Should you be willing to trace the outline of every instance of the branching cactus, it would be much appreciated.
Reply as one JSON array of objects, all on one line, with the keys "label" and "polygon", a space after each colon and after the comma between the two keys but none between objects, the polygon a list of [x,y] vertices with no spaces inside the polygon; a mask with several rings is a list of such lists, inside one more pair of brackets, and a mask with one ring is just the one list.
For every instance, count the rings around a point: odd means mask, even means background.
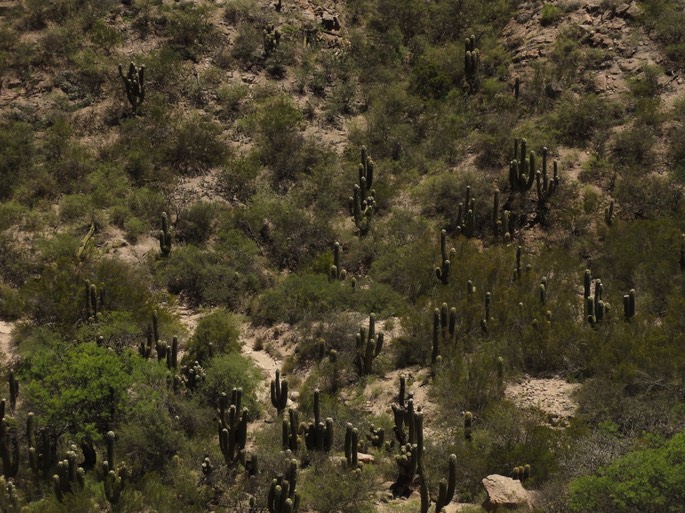
[{"label": "branching cactus", "polygon": [[477,77],[481,60],[479,51],[476,47],[476,40],[475,35],[471,35],[469,38],[465,39],[465,48],[464,73],[467,85],[468,91],[472,93],[477,89],[478,82]]},{"label": "branching cactus", "polygon": [[369,320],[369,327],[368,332],[362,327],[356,337],[356,350],[355,365],[360,376],[365,376],[371,373],[373,361],[380,353],[382,349],[384,341],[384,335],[381,331],[376,335],[375,328],[375,314],[371,313]]},{"label": "branching cactus", "polygon": [[549,199],[557,189],[559,184],[558,165],[558,161],[554,160],[553,163],[553,177],[550,179],[548,175],[547,166],[547,147],[543,147],[542,162],[542,170],[536,170],[536,185],[538,200],[538,204],[543,204],[549,200]]},{"label": "branching cactus", "polygon": [[166,212],[162,212],[161,220],[162,226],[159,236],[160,244],[160,250],[163,257],[168,257],[171,251],[173,237],[169,229],[168,221],[168,217]]},{"label": "branching cactus", "polygon": [[346,271],[341,268],[340,261],[340,256],[342,252],[342,248],[339,242],[335,242],[334,248],[333,259],[333,263],[330,268],[329,277],[331,281],[341,281],[345,280],[346,276]]},{"label": "branching cactus", "polygon": [[282,424],[282,446],[283,450],[289,450],[293,453],[296,453],[299,447],[298,431],[300,426],[299,419],[299,415],[297,411],[291,408],[288,411],[289,414],[287,419],[283,417]]},{"label": "branching cactus", "polygon": [[123,464],[116,465],[114,453],[115,432],[111,431],[106,435],[107,453],[107,460],[103,462],[104,480],[103,484],[106,498],[112,504],[116,504],[119,500],[125,484],[125,482],[128,477],[128,468]]},{"label": "branching cactus", "polygon": [[127,98],[131,105],[133,114],[137,114],[142,103],[145,97],[145,84],[144,82],[145,66],[136,67],[132,61],[125,76],[122,65],[120,63],[118,67],[119,74],[123,81]]},{"label": "branching cactus", "polygon": [[680,257],[679,263],[680,265],[680,269],[681,271],[685,271],[685,234],[681,235]]},{"label": "branching cactus", "polygon": [[242,389],[233,388],[231,396],[230,405],[227,395],[223,392],[219,400],[219,420],[218,424],[220,448],[225,460],[226,464],[230,466],[239,461],[244,464],[245,462],[245,454],[244,450],[247,438],[247,433],[248,413],[247,408],[241,409]]},{"label": "branching cactus", "polygon": [[358,431],[351,423],[347,423],[346,428],[344,447],[345,456],[348,467],[355,468],[358,466]]},{"label": "branching cactus", "polygon": [[277,411],[278,416],[282,414],[286,407],[288,398],[288,383],[285,378],[281,379],[279,370],[276,370],[275,379],[271,381],[270,388],[271,403]]},{"label": "branching cactus", "polygon": [[57,466],[57,472],[53,477],[54,490],[57,498],[61,501],[66,493],[72,493],[83,488],[84,484],[85,472],[83,468],[76,465],[76,447],[72,446],[70,451],[66,455],[66,459],[59,462]]},{"label": "branching cactus", "polygon": [[443,303],[440,309],[435,308],[433,314],[433,343],[432,356],[431,361],[435,364],[441,353],[440,348],[441,342],[453,341],[456,335],[457,309],[454,307],[448,309],[447,303]]},{"label": "branching cactus", "polygon": [[17,437],[15,433],[11,432],[8,422],[6,418],[2,418],[0,421],[0,459],[2,459],[2,475],[6,478],[11,478],[17,475],[19,464],[19,447]]},{"label": "branching cactus", "polygon": [[9,401],[9,409],[10,413],[14,413],[16,407],[16,403],[19,393],[19,381],[16,379],[15,374],[13,369],[10,369],[8,375],[8,385],[10,398]]},{"label": "branching cactus", "polygon": [[57,441],[56,437],[51,436],[47,428],[43,428],[40,432],[40,436],[36,436],[35,427],[35,418],[33,413],[30,411],[27,417],[26,434],[29,458],[29,466],[34,476],[38,478],[41,473],[46,476],[57,460]]},{"label": "branching cactus", "polygon": [[85,283],[85,293],[86,319],[93,319],[96,323],[98,319],[98,314],[104,305],[105,295],[105,288],[103,283],[98,291],[97,285],[86,280]]},{"label": "branching cactus", "polygon": [[306,448],[309,450],[330,452],[333,444],[333,419],[329,417],[324,422],[321,420],[320,407],[320,392],[317,388],[314,392],[314,422],[303,428]]},{"label": "branching cactus", "polygon": [[374,164],[372,159],[368,156],[366,148],[363,146],[361,150],[361,160],[358,170],[359,175],[358,179],[359,183],[355,184],[353,188],[353,195],[350,199],[351,209],[357,230],[360,236],[364,235],[368,232],[372,218],[376,208],[375,201],[375,191],[372,187],[374,180]]},{"label": "branching cactus", "polygon": [[395,457],[398,468],[398,476],[393,486],[393,490],[396,495],[407,496],[409,485],[412,483],[422,467],[423,451],[423,414],[419,412],[415,412],[413,416],[414,420],[412,429],[414,442],[409,442],[400,446],[400,453]]},{"label": "branching cactus", "polygon": [[381,427],[376,427],[375,425],[371,424],[369,428],[370,433],[366,433],[367,440],[374,448],[380,449],[386,447],[385,442],[385,430]]},{"label": "branching cactus", "polygon": [[464,438],[469,441],[472,439],[473,414],[469,411],[464,412]]},{"label": "branching cactus", "polygon": [[435,268],[435,273],[438,279],[445,285],[449,284],[450,261],[450,257],[456,256],[456,250],[452,247],[448,254],[446,239],[446,230],[442,229],[441,232],[440,244],[441,248],[441,259],[442,261],[441,266]]},{"label": "branching cactus", "polygon": [[[436,500],[436,504],[435,513],[439,513],[451,502],[454,497],[456,486],[456,454],[451,454],[449,458],[449,464],[448,477],[440,479],[439,486],[438,496]],[[423,469],[420,469],[419,475],[420,481],[421,513],[428,513],[431,504],[431,500],[426,481]]]},{"label": "branching cactus", "polygon": [[594,327],[597,323],[601,323],[605,318],[608,313],[610,306],[608,303],[604,302],[602,298],[603,292],[603,286],[601,280],[597,279],[596,278],[595,283],[594,295],[586,298],[586,312],[588,323]]},{"label": "branching cactus", "polygon": [[471,187],[467,185],[465,193],[465,201],[458,204],[457,221],[456,219],[457,233],[463,234],[467,237],[472,237],[475,232],[475,225],[476,211],[475,200],[471,195]]}]

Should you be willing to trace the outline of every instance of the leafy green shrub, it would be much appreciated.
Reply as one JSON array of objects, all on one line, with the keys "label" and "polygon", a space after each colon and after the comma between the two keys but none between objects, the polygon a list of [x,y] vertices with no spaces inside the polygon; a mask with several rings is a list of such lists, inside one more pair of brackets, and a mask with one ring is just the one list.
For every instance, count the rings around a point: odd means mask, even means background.
[{"label": "leafy green shrub", "polygon": [[0,123],[0,147],[4,148],[0,156],[0,199],[5,199],[9,196],[13,187],[17,182],[22,173],[32,164],[34,154],[33,131],[32,127],[26,123],[16,121],[14,122],[6,122]]},{"label": "leafy green shrub", "polygon": [[214,25],[210,21],[212,6],[189,3],[180,3],[167,10],[167,22],[166,29],[173,47],[185,57],[196,58],[206,46],[217,43],[217,36]]},{"label": "leafy green shrub", "polygon": [[221,138],[222,127],[209,116],[195,113],[181,120],[176,125],[166,148],[166,161],[172,166],[178,169],[184,174],[198,174],[212,167],[221,165],[228,155],[228,148]]},{"label": "leafy green shrub", "polygon": [[256,191],[256,179],[261,168],[258,159],[247,157],[232,159],[222,171],[218,180],[218,185],[222,195],[226,200],[231,201],[235,199],[242,202],[246,202]]},{"label": "leafy green shrub", "polygon": [[619,120],[620,110],[617,104],[593,94],[587,94],[579,98],[568,96],[562,98],[552,117],[552,124],[559,133],[560,141],[566,144],[584,146],[594,137],[599,136]]},{"label": "leafy green shrub", "polygon": [[614,142],[613,153],[614,160],[624,166],[629,167],[635,167],[648,161],[653,149],[655,138],[653,130],[645,125],[639,124],[631,127],[619,133]]},{"label": "leafy green shrub", "polygon": [[241,318],[223,309],[217,309],[201,318],[192,337],[188,342],[183,360],[187,362],[198,361],[201,365],[212,357],[239,351],[240,346],[239,342]]},{"label": "leafy green shrub", "polygon": [[188,209],[180,214],[175,227],[176,229],[175,234],[178,239],[194,244],[200,244],[206,241],[212,234],[212,226],[214,222],[217,205],[213,203],[203,202],[196,202]]},{"label": "leafy green shrub", "polygon": [[242,22],[238,24],[237,28],[238,32],[233,46],[231,52],[232,57],[241,63],[243,67],[248,67],[261,58],[263,49],[263,34],[251,23]]},{"label": "leafy green shrub", "polygon": [[302,497],[301,502],[308,507],[322,513],[368,513],[374,510],[370,498],[373,487],[373,466],[367,465],[359,474],[334,463],[328,458],[317,463],[316,467],[309,474],[297,487]]},{"label": "leafy green shrub", "polygon": [[549,4],[545,4],[542,8],[541,13],[540,22],[542,26],[547,26],[555,24],[559,21],[562,15],[561,9],[555,5]]},{"label": "leafy green shrub", "polygon": [[259,412],[260,406],[255,397],[255,393],[260,377],[260,373],[251,360],[238,354],[228,354],[214,357],[208,360],[205,368],[206,377],[201,386],[200,390],[207,404],[213,407],[217,407],[220,395],[225,392],[229,397],[233,388],[241,388],[243,392],[242,403],[249,410],[251,418],[255,418]]},{"label": "leafy green shrub", "polygon": [[685,466],[685,432],[680,432],[667,442],[652,440],[651,446],[631,452],[608,466],[601,469],[596,475],[580,477],[571,483],[570,507],[573,511],[581,513],[610,513],[654,512],[675,513],[681,511],[685,498]]},{"label": "leafy green shrub", "polygon": [[124,222],[124,227],[126,240],[131,243],[135,244],[140,236],[144,234],[147,228],[146,223],[139,218],[134,216],[126,218]]},{"label": "leafy green shrub", "polygon": [[459,84],[463,75],[463,66],[456,65],[463,62],[463,56],[462,45],[451,44],[441,48],[429,47],[418,59],[411,71],[410,84],[411,90],[422,97],[436,99],[444,98],[452,88]]}]

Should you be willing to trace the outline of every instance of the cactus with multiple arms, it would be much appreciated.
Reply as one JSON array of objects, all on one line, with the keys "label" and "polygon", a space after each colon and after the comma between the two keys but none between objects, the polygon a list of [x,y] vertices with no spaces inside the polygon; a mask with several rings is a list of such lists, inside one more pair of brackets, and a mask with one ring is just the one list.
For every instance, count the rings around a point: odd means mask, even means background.
[{"label": "cactus with multiple arms", "polygon": [[16,434],[10,432],[10,428],[7,419],[3,417],[4,418],[0,418],[0,458],[2,461],[2,475],[6,478],[11,478],[17,475],[19,464],[19,448]]},{"label": "cactus with multiple arms", "polygon": [[293,459],[289,461],[288,468],[285,475],[281,475],[277,478],[273,479],[267,497],[267,506],[269,513],[294,513],[298,512],[300,499],[296,491],[298,466],[297,465],[297,460]]},{"label": "cactus with multiple arms", "polygon": [[[435,513],[440,513],[452,500],[454,496],[456,488],[456,454],[451,454],[449,458],[449,464],[448,477],[440,480],[438,496],[436,500],[436,504]],[[420,486],[421,508],[421,513],[428,513],[431,501],[429,492],[427,486],[423,468],[419,469]]]},{"label": "cactus with multiple arms", "polygon": [[291,408],[289,410],[289,419],[283,418],[282,423],[282,446],[283,450],[289,450],[294,453],[298,450],[299,446],[298,431],[300,426],[299,421],[299,416],[297,411]]},{"label": "cactus with multiple arms", "polygon": [[245,462],[245,455],[244,450],[247,438],[247,431],[248,415],[247,408],[241,409],[242,389],[233,388],[231,396],[230,405],[227,395],[223,392],[219,400],[219,420],[218,424],[220,448],[225,460],[226,464],[230,466],[239,461],[244,464]]},{"label": "cactus with multiple arms", "polygon": [[342,248],[339,242],[335,242],[334,248],[333,259],[333,263],[330,268],[329,272],[329,276],[332,281],[341,281],[345,280],[347,274],[345,270],[341,269],[340,260],[340,255],[342,251]]},{"label": "cactus with multiple arms", "polygon": [[368,232],[371,220],[375,210],[375,191],[371,188],[374,181],[374,165],[373,160],[369,157],[365,145],[361,150],[361,161],[358,168],[359,176],[359,183],[355,184],[353,188],[353,197],[350,198],[351,208],[357,230],[360,236],[364,235]]},{"label": "cactus with multiple arms", "polygon": [[333,419],[329,417],[325,419],[325,423],[321,420],[320,407],[320,392],[317,388],[314,392],[314,422],[303,428],[304,432],[305,443],[307,450],[312,450],[329,452],[333,444]]},{"label": "cactus with multiple arms", "polygon": [[19,394],[19,383],[15,376],[14,370],[10,368],[8,375],[8,385],[10,397],[9,402],[9,409],[10,413],[14,413],[16,405],[17,398]]},{"label": "cactus with multiple arms", "polygon": [[125,76],[121,63],[118,67],[119,74],[123,81],[127,98],[131,105],[133,114],[137,114],[140,106],[145,98],[145,87],[144,80],[145,66],[136,67],[134,63],[131,62],[127,73]]},{"label": "cactus with multiple arms", "polygon": [[77,489],[82,489],[84,485],[85,472],[83,468],[77,467],[76,460],[76,447],[72,446],[70,451],[67,452],[66,459],[59,462],[57,468],[57,472],[53,477],[54,490],[57,497],[61,502],[65,493],[71,493]]},{"label": "cactus with multiple arms", "polygon": [[441,246],[441,258],[442,262],[440,267],[435,267],[435,273],[438,279],[445,285],[449,284],[449,277],[450,265],[451,265],[449,257],[456,254],[456,251],[453,247],[448,254],[446,243],[446,230],[442,229],[441,232],[440,244]]},{"label": "cactus with multiple arms", "polygon": [[103,464],[103,470],[105,475],[103,484],[106,498],[111,504],[115,504],[119,501],[125,482],[128,477],[128,469],[124,464],[116,465],[114,453],[114,447],[115,433],[111,431],[106,435],[107,453],[107,460]]},{"label": "cactus with multiple arms", "polygon": [[379,355],[382,349],[384,341],[384,334],[381,332],[375,334],[375,314],[371,313],[369,320],[369,326],[368,333],[362,327],[356,337],[356,349],[355,364],[360,376],[364,376],[371,373],[373,360]]},{"label": "cactus with multiple arms", "polygon": [[275,379],[271,381],[270,388],[271,403],[277,411],[278,416],[282,414],[286,407],[288,398],[288,383],[285,378],[281,379],[279,370],[276,370]]}]

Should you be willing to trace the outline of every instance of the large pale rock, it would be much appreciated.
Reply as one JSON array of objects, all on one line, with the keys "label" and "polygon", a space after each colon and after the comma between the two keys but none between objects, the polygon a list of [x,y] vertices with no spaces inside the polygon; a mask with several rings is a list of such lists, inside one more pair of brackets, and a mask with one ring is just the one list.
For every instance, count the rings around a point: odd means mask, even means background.
[{"label": "large pale rock", "polygon": [[481,481],[486,490],[488,496],[483,505],[485,511],[495,511],[499,508],[531,507],[533,500],[533,495],[522,486],[521,482],[505,476],[494,474],[488,476]]}]

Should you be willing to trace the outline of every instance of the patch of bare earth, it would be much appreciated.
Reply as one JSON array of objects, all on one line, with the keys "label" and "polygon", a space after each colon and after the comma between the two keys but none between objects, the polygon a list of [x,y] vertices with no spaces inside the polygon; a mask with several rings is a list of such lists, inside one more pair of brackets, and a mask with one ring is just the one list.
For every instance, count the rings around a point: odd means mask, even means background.
[{"label": "patch of bare earth", "polygon": [[580,388],[580,384],[568,382],[560,378],[534,378],[526,376],[518,382],[509,384],[505,391],[505,396],[520,408],[538,410],[545,414],[549,424],[556,427],[565,427],[576,412],[578,404],[574,397],[575,392]]},{"label": "patch of bare earth", "polygon": [[13,360],[15,355],[12,343],[12,331],[14,327],[14,323],[10,322],[0,321],[0,362],[5,363],[9,363]]}]

